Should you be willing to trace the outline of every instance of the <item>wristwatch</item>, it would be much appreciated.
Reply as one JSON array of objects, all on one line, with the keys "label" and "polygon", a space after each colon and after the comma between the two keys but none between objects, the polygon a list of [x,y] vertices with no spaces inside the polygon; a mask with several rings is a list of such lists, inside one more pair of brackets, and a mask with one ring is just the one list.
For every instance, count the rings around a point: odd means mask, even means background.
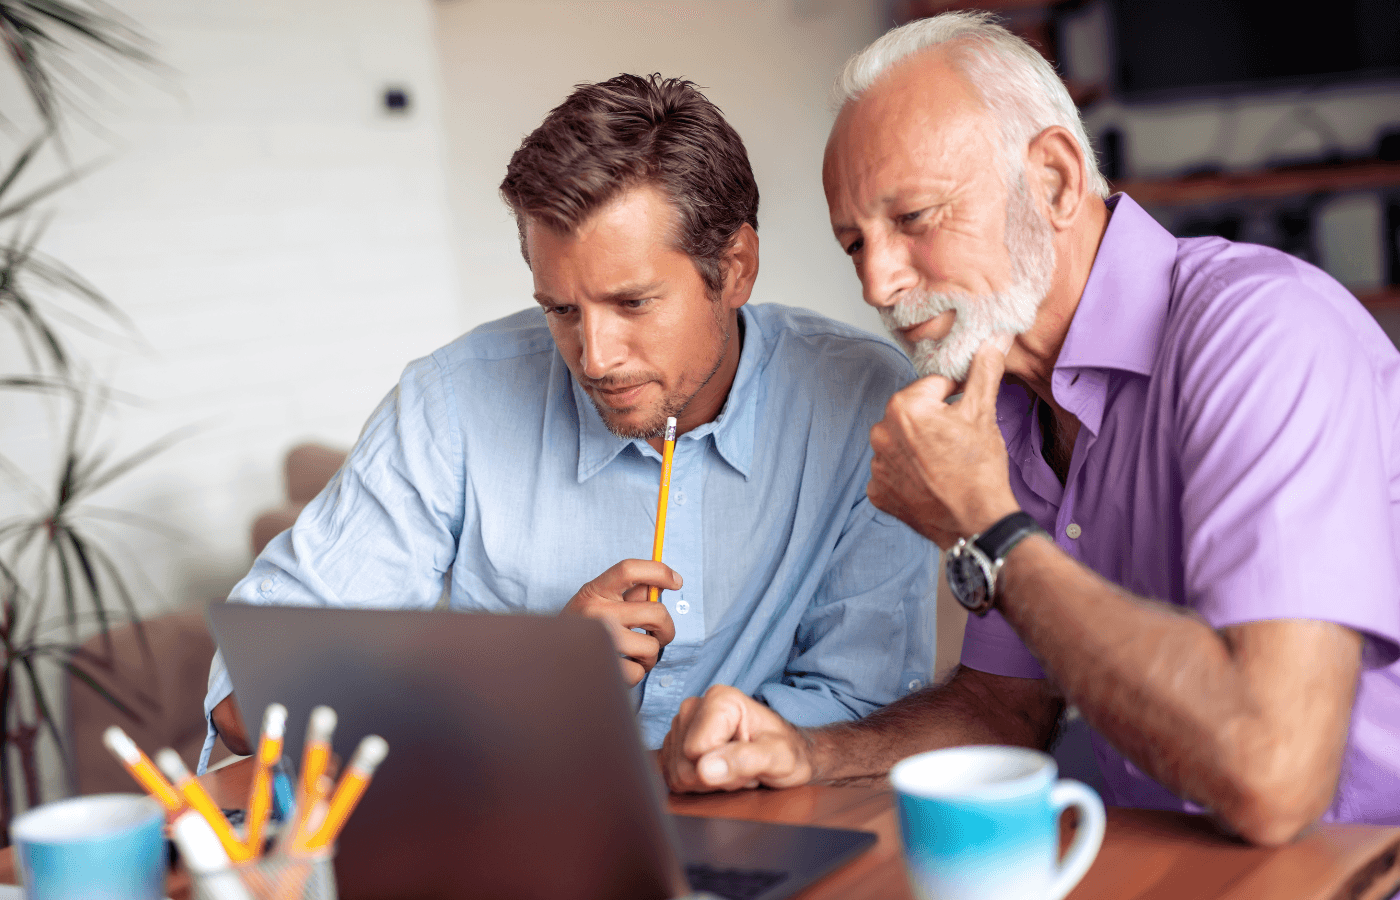
[{"label": "wristwatch", "polygon": [[1028,513],[1018,511],[1003,518],[982,533],[961,539],[946,553],[945,564],[948,585],[954,597],[971,613],[983,617],[992,608],[996,594],[997,578],[1004,559],[1019,542],[1030,535],[1045,532]]}]

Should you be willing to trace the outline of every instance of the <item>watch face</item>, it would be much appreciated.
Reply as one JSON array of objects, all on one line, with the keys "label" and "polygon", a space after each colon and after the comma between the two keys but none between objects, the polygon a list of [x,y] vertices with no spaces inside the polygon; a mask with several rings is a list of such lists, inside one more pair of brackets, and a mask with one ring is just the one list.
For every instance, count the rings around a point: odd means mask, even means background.
[{"label": "watch face", "polygon": [[980,557],[980,553],[972,546],[961,540],[947,554],[946,571],[949,587],[955,598],[967,609],[980,614],[990,606],[988,592],[990,581],[989,567]]}]

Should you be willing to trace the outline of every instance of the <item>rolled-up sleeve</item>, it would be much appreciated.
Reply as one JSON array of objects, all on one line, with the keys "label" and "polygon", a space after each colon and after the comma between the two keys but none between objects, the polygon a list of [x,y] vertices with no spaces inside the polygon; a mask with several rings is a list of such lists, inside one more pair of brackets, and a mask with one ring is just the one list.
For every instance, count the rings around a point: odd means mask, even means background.
[{"label": "rolled-up sleeve", "polygon": [[[380,608],[432,608],[443,593],[445,578],[453,562],[462,522],[463,472],[462,443],[449,383],[434,356],[409,365],[399,383],[370,417],[344,466],[304,509],[293,526],[272,540],[230,594],[229,601],[259,604]],[[205,770],[215,737],[211,709],[231,693],[232,687],[221,654],[214,655],[204,707],[208,731],[199,771]]]},{"label": "rolled-up sleeve", "polygon": [[850,514],[849,523],[835,547],[828,569],[796,632],[792,655],[782,676],[761,684],[754,696],[795,725],[810,726],[859,718],[926,684],[933,670],[938,549],[890,515],[877,511],[862,497]]}]

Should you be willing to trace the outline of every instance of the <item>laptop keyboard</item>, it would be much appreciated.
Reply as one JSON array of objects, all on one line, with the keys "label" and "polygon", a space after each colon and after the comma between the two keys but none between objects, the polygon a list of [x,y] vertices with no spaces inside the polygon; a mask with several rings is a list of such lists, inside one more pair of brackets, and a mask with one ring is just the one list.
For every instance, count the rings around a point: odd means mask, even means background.
[{"label": "laptop keyboard", "polygon": [[720,869],[704,864],[688,864],[686,868],[686,876],[693,891],[711,893],[730,900],[752,900],[788,877],[788,872],[775,871]]}]

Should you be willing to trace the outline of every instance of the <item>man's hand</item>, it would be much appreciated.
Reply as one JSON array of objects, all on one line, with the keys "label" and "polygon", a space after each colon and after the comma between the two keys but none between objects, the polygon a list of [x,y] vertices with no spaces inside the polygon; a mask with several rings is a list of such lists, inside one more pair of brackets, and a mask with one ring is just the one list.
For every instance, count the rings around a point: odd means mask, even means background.
[{"label": "man's hand", "polygon": [[254,752],[246,732],[241,713],[234,695],[230,693],[211,710],[211,719],[226,747],[235,755],[248,755]]},{"label": "man's hand", "polygon": [[945,550],[961,537],[982,532],[1006,515],[1020,509],[1010,489],[1006,448],[996,420],[996,402],[1004,365],[1004,353],[989,341],[974,356],[961,399],[950,405],[945,401],[958,387],[949,379],[935,375],[919,379],[894,395],[887,405],[885,418],[871,429],[873,457],[867,493],[873,505],[897,517]]},{"label": "man's hand", "polygon": [[684,700],[659,753],[663,774],[672,792],[702,792],[751,788],[761,785],[778,788],[794,787],[811,781],[815,774],[810,743],[806,736],[776,713],[736,688],[715,684],[700,698],[692,697]]},{"label": "man's hand", "polygon": [[[629,685],[636,685],[658,661],[661,651],[675,636],[674,624],[665,604],[649,602],[647,595],[649,586],[654,586],[663,590],[678,590],[683,586],[680,576],[662,563],[648,560],[630,559],[619,562],[579,589],[560,613],[595,618],[605,625],[619,655],[623,677]],[[634,628],[641,629],[647,633],[638,633]]]}]

